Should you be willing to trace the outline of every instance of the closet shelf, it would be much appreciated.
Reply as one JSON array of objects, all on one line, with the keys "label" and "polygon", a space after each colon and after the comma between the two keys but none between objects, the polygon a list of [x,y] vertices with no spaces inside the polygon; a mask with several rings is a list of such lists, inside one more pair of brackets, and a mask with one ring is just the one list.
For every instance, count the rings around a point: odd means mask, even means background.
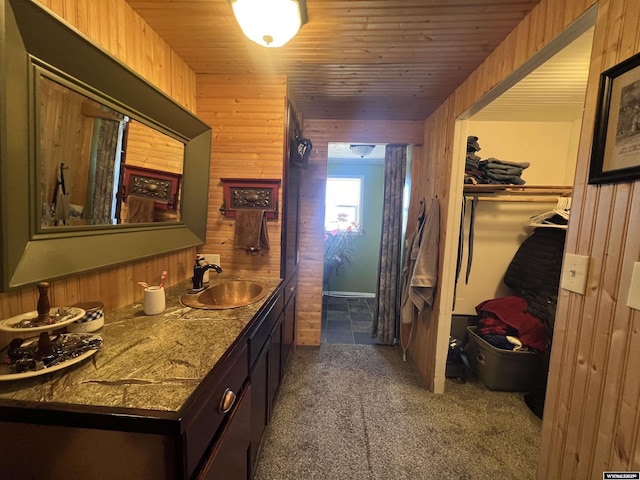
[{"label": "closet shelf", "polygon": [[503,194],[507,193],[512,194],[524,194],[539,193],[553,195],[571,193],[572,187],[570,186],[528,185],[517,185],[495,184],[481,184],[477,185],[464,185],[464,193],[498,193]]},{"label": "closet shelf", "polygon": [[570,196],[572,190],[572,186],[526,185],[521,186],[517,185],[487,184],[480,185],[465,185],[463,191],[463,195],[489,201],[510,201],[531,202],[533,201],[546,202],[554,201],[548,197]]}]

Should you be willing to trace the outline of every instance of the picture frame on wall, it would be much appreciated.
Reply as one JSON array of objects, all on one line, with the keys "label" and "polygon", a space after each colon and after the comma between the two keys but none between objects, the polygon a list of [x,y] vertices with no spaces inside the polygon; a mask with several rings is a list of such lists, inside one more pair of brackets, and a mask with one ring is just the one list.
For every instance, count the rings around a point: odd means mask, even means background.
[{"label": "picture frame on wall", "polygon": [[640,53],[601,73],[597,109],[588,184],[612,183],[640,179]]}]

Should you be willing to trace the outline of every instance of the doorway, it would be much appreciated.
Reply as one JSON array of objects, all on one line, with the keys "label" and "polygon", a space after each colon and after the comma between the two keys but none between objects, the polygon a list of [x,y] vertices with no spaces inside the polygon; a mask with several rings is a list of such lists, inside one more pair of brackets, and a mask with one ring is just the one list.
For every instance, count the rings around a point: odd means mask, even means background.
[{"label": "doorway", "polygon": [[384,173],[385,145],[379,144],[337,143],[328,143],[327,183],[325,205],[324,262],[321,343],[366,344],[376,344],[370,333],[374,311],[381,229]]},{"label": "doorway", "polygon": [[[454,167],[451,182],[452,200],[450,205],[456,217],[463,219],[454,228],[462,226],[464,254],[461,258],[458,239],[448,239],[445,249],[445,265],[457,265],[460,273],[444,292],[444,305],[451,305],[450,316],[452,323],[449,334],[465,335],[467,326],[478,321],[476,306],[484,301],[520,294],[504,281],[506,272],[519,248],[537,230],[531,223],[533,217],[552,212],[569,198],[575,172],[595,18],[595,7],[575,23],[502,85],[498,86],[459,119],[456,126],[457,140],[453,154],[462,161]],[[523,185],[483,190],[483,185],[474,187],[467,174],[464,160],[470,136],[474,138],[480,148],[476,153],[483,159],[496,158],[529,164],[522,173]],[[546,370],[541,377],[541,385],[532,386],[537,392],[538,412],[541,417],[546,385]],[[550,324],[544,320],[549,343],[552,337],[555,305],[551,305]],[[470,205],[469,199],[473,201],[473,221],[469,209],[463,215],[463,207]],[[473,256],[468,254],[473,244]],[[548,361],[548,352],[542,358]],[[563,228],[557,225],[550,228]]]}]

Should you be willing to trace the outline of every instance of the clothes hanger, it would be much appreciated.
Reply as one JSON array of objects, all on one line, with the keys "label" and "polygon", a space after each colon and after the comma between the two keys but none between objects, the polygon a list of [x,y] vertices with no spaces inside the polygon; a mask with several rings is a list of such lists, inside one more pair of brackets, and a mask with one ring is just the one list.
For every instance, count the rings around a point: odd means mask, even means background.
[{"label": "clothes hanger", "polygon": [[566,224],[560,224],[550,221],[551,218],[557,215],[567,221],[569,220],[571,204],[571,196],[562,196],[559,197],[556,205],[553,210],[539,214],[530,217],[526,225],[530,227],[537,228],[541,227],[567,229],[568,225]]}]

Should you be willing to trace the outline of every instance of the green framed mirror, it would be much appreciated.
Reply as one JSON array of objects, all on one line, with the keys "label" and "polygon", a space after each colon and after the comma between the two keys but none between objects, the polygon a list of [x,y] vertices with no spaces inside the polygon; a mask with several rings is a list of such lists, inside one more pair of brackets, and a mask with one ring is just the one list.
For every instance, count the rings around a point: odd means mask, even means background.
[{"label": "green framed mirror", "polygon": [[[2,291],[128,262],[202,244],[205,240],[212,128],[36,2],[28,0],[0,0],[2,29],[0,40],[0,198],[2,255],[0,285]],[[158,184],[142,181],[144,193],[155,195],[153,204],[170,213],[159,220],[146,217],[133,223],[122,219],[120,215],[128,206],[126,200],[131,188],[131,183],[123,183],[126,167],[134,168],[124,159],[116,160],[117,167],[111,183],[113,212],[100,221],[85,212],[86,220],[70,221],[69,216],[49,218],[53,211],[46,198],[55,203],[62,175],[73,165],[70,152],[75,146],[56,157],[46,143],[48,138],[67,132],[68,126],[50,128],[47,112],[58,118],[57,110],[43,107],[44,98],[50,98],[51,83],[81,96],[83,112],[93,126],[93,133],[77,137],[100,137],[96,125],[108,124],[112,120],[128,120],[127,135],[120,134],[116,143],[128,138],[134,124],[140,130],[159,136],[183,162],[170,172],[164,167],[152,165],[134,169],[136,174],[159,180]],[[75,208],[79,204],[110,203],[93,193],[101,182],[95,179],[88,188],[83,184],[80,200],[68,202]],[[88,170],[77,168],[76,178],[91,177],[91,165],[100,165],[99,147],[86,147],[91,153]],[[158,197],[159,190],[168,188],[164,182],[174,178],[179,180],[167,199]],[[134,195],[136,202],[150,203]]]}]

